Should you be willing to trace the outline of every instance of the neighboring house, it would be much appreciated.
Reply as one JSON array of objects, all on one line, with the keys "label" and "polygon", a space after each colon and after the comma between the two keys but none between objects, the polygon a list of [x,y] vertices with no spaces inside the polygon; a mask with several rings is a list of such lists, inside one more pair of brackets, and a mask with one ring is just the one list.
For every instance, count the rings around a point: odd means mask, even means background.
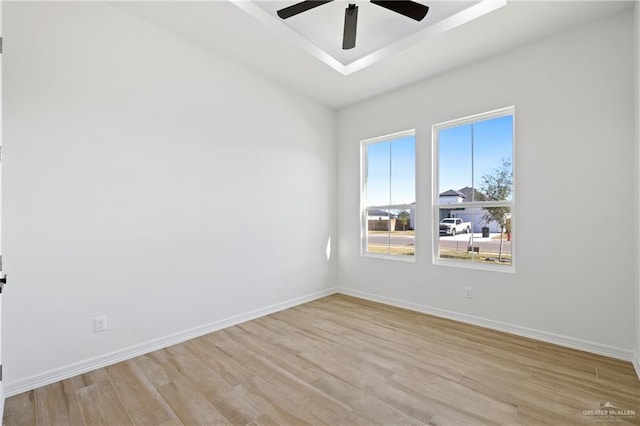
[{"label": "neighboring house", "polygon": [[482,193],[469,187],[465,187],[457,191],[452,189],[439,194],[439,204],[451,204],[452,208],[444,208],[440,210],[440,221],[444,218],[453,217],[461,218],[465,222],[471,222],[472,232],[476,233],[480,233],[483,227],[488,226],[490,231],[496,233],[500,232],[499,225],[495,221],[487,224],[481,220],[486,210],[478,207],[465,207],[465,204],[473,200],[478,201],[486,200],[486,196]]},{"label": "neighboring house", "polygon": [[396,217],[397,216],[387,211],[379,209],[371,209],[369,210],[368,211],[368,220],[376,220],[380,221],[384,220],[386,221],[390,219],[395,219]]},{"label": "neighboring house", "polygon": [[396,219],[396,215],[387,211],[380,209],[368,209],[367,226],[368,231],[386,231],[395,228]]},{"label": "neighboring house", "polygon": [[[390,219],[392,220],[391,227],[393,229],[402,229],[401,225],[396,220],[401,210],[392,210],[391,213],[388,211],[380,209],[369,209],[367,220],[369,224],[369,230],[374,230],[389,229],[387,223]],[[409,224],[407,225],[407,229],[415,229],[415,202],[409,204]]]}]

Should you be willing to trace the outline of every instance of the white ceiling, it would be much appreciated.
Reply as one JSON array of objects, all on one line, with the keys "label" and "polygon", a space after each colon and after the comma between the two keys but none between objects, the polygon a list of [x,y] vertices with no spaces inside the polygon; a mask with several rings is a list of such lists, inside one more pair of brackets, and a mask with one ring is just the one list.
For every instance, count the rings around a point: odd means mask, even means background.
[{"label": "white ceiling", "polygon": [[[355,72],[417,43],[456,27],[505,5],[507,0],[444,1],[440,0],[429,1],[430,11],[424,19],[418,22],[375,5],[366,0],[338,0],[286,19],[279,18],[276,13],[280,9],[296,3],[296,1],[265,1],[231,0],[234,4],[281,33],[304,48],[323,62],[345,75]],[[350,2],[359,5],[356,48],[346,50],[342,49],[342,42],[345,8]]]},{"label": "white ceiling", "polygon": [[[399,49],[361,69],[347,75],[321,60],[290,31],[281,31],[277,26],[246,12],[245,9],[225,1],[162,1],[116,2],[112,4],[202,47],[251,69],[282,85],[286,86],[332,108],[339,109],[357,102],[464,65],[549,36],[567,29],[633,8],[633,1],[525,1],[517,0],[465,24],[431,37],[424,38],[407,48]],[[420,1],[431,7],[429,13],[438,16],[433,9],[440,2]],[[365,32],[358,30],[358,43],[364,43]],[[359,25],[365,18],[359,14]],[[335,25],[327,25],[335,33]],[[285,3],[293,4],[296,0]]]}]

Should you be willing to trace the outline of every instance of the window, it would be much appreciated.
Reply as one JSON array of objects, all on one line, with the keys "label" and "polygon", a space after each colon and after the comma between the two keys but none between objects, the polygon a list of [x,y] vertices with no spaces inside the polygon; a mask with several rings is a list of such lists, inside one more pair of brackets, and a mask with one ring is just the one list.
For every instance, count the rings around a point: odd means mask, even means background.
[{"label": "window", "polygon": [[433,129],[434,215],[434,263],[497,270],[513,271],[514,205],[513,164],[514,134],[514,107],[508,107],[500,110],[435,125]]},{"label": "window", "polygon": [[414,260],[415,250],[415,133],[413,130],[368,140],[362,142],[362,194],[361,198],[362,214],[362,255],[391,257],[395,259]]}]

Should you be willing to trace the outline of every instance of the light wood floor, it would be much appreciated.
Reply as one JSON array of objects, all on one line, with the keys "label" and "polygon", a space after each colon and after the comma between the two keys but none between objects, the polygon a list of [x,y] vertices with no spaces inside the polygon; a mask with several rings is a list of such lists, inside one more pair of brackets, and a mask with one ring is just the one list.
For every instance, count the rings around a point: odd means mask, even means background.
[{"label": "light wood floor", "polygon": [[[597,425],[608,419],[618,424],[640,424],[640,384],[630,363],[565,348],[350,297],[335,295],[201,337],[178,345],[12,397],[6,400],[4,420],[5,425],[202,425],[206,424],[263,425],[277,424],[386,425],[425,424],[448,425],[503,424]],[[636,418],[585,416],[585,410],[597,410],[607,401],[624,410],[637,410]]]}]

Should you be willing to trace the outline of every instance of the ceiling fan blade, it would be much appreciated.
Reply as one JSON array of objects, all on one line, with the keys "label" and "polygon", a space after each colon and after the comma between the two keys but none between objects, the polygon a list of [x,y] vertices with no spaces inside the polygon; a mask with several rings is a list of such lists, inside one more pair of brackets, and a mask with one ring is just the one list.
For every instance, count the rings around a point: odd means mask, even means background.
[{"label": "ceiling fan blade", "polygon": [[358,10],[358,6],[354,4],[349,4],[345,11],[345,16],[343,38],[343,49],[350,49],[355,47],[356,41],[357,22]]},{"label": "ceiling fan blade", "polygon": [[288,7],[278,10],[277,13],[280,18],[285,19],[296,15],[314,8],[333,1],[334,0],[306,0]]},{"label": "ceiling fan blade", "polygon": [[372,3],[403,15],[420,22],[426,15],[429,9],[429,7],[413,1],[379,0],[371,0]]}]

